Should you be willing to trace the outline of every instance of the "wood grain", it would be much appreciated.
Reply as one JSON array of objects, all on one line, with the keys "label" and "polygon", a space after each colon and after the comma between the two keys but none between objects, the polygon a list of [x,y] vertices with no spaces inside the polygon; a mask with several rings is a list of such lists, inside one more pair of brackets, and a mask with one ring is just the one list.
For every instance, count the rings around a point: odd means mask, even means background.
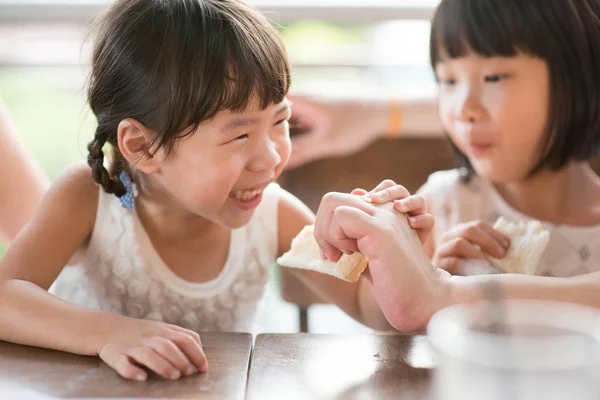
[{"label": "wood grain", "polygon": [[257,336],[252,357],[248,386],[248,400],[284,399],[288,400],[303,399],[319,400],[342,399],[393,399],[422,400],[432,398],[433,391],[430,370],[433,366],[434,359],[425,337],[421,336],[393,335],[326,335],[304,334],[267,334]]},{"label": "wood grain", "polygon": [[125,380],[98,358],[80,356],[49,350],[29,347],[0,342],[0,399],[57,398],[130,398],[208,399],[244,399],[247,380],[247,373],[252,344],[251,334],[235,333],[203,333],[201,337],[204,350],[208,358],[210,368],[207,373],[183,378],[177,381],[168,381],[152,374],[147,382],[136,382]]}]

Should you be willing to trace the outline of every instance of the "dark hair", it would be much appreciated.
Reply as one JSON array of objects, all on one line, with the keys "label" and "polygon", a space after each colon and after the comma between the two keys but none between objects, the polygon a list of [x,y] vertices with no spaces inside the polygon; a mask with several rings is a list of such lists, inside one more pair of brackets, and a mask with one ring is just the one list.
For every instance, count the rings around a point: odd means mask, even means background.
[{"label": "dark hair", "polygon": [[[471,52],[486,57],[500,56],[509,57],[522,53],[541,59],[547,63],[550,76],[550,94],[549,117],[546,136],[542,144],[542,155],[530,173],[532,175],[542,168],[561,169],[571,160],[584,161],[598,154],[600,147],[600,81],[597,76],[600,71],[600,0],[442,0],[433,18],[430,45],[430,56],[433,69],[439,61],[461,57]],[[467,157],[454,146],[458,166],[467,168],[467,179],[473,175],[474,171]]]},{"label": "dark hair", "polygon": [[[290,83],[290,69],[284,47],[277,32],[260,12],[239,0],[119,0],[110,7],[99,23],[93,52],[88,94],[89,103],[98,123],[94,139],[88,146],[88,163],[92,169],[93,177],[107,192],[121,196],[125,190],[118,178],[120,172],[128,169],[128,164],[120,153],[117,142],[117,128],[122,119],[133,118],[157,133],[152,149],[166,148],[168,155],[176,140],[193,133],[201,122],[209,119],[222,110],[243,111],[255,96],[263,109],[272,104],[281,102],[287,93]],[[112,145],[113,154],[109,173],[103,166],[105,142]]]}]

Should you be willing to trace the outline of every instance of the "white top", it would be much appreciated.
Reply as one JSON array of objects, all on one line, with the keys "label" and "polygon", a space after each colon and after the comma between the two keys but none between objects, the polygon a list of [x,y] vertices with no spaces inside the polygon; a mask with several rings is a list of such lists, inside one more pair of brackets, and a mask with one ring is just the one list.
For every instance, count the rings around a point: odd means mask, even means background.
[{"label": "white top", "polygon": [[[509,206],[491,184],[481,177],[475,176],[467,183],[461,182],[459,170],[451,170],[437,172],[431,175],[421,191],[426,198],[432,213],[436,218],[433,233],[434,243],[436,247],[443,233],[457,224],[474,220],[484,220],[493,224],[500,215],[511,221],[532,220],[529,216],[525,215]],[[559,225],[541,221],[543,225],[550,233],[550,240],[535,274],[539,275],[565,277],[600,271],[600,225],[592,226],[577,226]]]},{"label": "white top", "polygon": [[[271,184],[264,190],[262,201],[248,224],[231,232],[228,258],[219,276],[209,282],[193,283],[181,279],[167,266],[153,246],[135,211],[130,212],[122,207],[117,197],[100,190],[98,208],[94,229],[85,258],[80,265],[65,267],[50,289],[52,293],[72,303],[113,312],[136,318],[150,319],[178,325],[196,331],[239,331],[248,332],[253,329],[254,320],[269,277],[269,271],[277,256],[278,240],[278,203],[282,189],[276,184]],[[202,268],[202,260],[198,260],[198,268]]]}]

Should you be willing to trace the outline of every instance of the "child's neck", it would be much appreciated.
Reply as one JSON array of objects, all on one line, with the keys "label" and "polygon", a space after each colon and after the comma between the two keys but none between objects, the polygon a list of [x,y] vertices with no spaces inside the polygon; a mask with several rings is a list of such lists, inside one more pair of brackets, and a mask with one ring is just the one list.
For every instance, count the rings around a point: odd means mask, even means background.
[{"label": "child's neck", "polygon": [[139,198],[136,204],[136,211],[146,231],[153,237],[160,237],[161,241],[177,243],[201,240],[221,235],[227,229],[216,223],[190,214],[172,207],[164,207],[147,199]]},{"label": "child's neck", "polygon": [[[219,276],[225,265],[228,258],[230,243],[230,230],[218,224],[190,214],[176,207],[167,207],[139,196],[136,206],[136,210],[143,226],[152,243],[155,250],[171,271],[180,278],[186,281],[199,283],[212,280]],[[197,260],[203,260],[200,265]]]},{"label": "child's neck", "polygon": [[509,205],[532,218],[557,224],[580,226],[587,226],[600,224],[600,180],[592,170],[588,163],[578,163],[572,162],[560,171],[541,170],[533,176],[522,181],[499,184],[495,184],[496,189]]}]

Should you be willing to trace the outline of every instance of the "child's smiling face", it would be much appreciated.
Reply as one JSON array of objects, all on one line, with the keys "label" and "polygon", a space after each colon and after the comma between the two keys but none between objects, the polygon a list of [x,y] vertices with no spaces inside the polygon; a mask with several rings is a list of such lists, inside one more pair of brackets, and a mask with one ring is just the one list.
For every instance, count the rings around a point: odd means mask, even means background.
[{"label": "child's smiling face", "polygon": [[184,214],[200,217],[232,229],[246,225],[261,201],[263,189],[280,175],[289,158],[291,150],[289,135],[288,120],[291,112],[289,102],[285,99],[277,104],[272,104],[261,110],[257,101],[252,101],[243,112],[235,113],[228,110],[220,111],[212,118],[200,124],[197,130],[189,136],[178,140],[172,152],[168,157],[160,150],[155,156],[163,159],[157,172],[148,176],[148,185],[152,192],[153,202],[156,195],[172,207],[180,208]]}]

